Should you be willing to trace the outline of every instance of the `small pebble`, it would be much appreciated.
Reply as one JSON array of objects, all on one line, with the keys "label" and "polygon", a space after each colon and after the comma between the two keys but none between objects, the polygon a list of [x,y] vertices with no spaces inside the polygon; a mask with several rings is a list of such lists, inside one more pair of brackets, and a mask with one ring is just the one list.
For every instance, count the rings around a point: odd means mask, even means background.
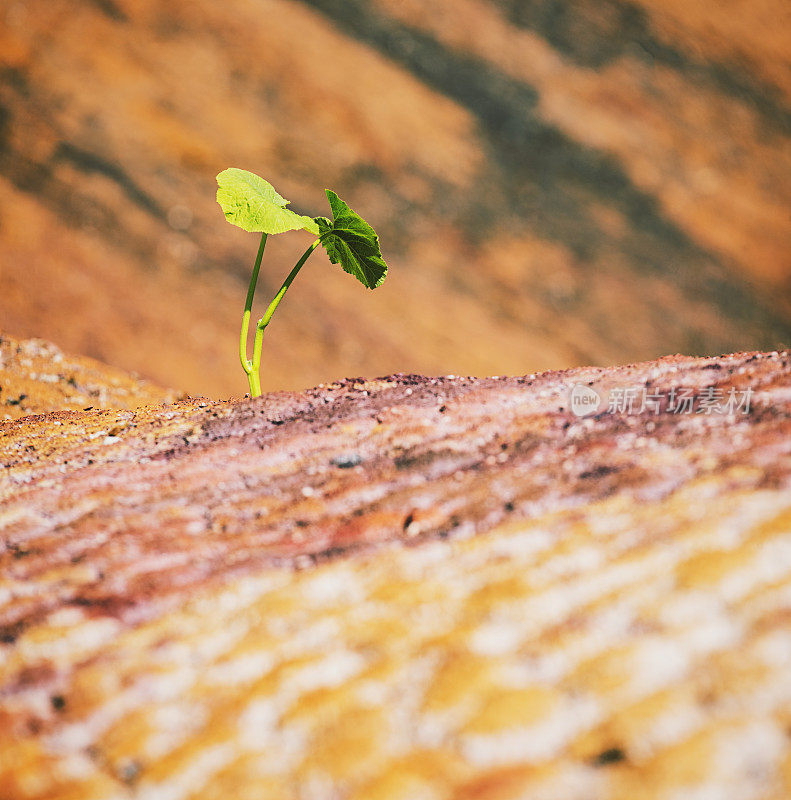
[{"label": "small pebble", "polygon": [[362,457],[358,454],[354,453],[352,454],[346,454],[334,457],[331,460],[331,464],[342,469],[346,469],[356,467],[362,463]]}]

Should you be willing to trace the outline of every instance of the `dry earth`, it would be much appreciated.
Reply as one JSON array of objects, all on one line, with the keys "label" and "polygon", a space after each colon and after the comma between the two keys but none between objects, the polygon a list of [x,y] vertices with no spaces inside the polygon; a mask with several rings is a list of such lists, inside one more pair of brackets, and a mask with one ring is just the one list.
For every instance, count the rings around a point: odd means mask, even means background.
[{"label": "dry earth", "polygon": [[88,410],[104,408],[131,409],[142,405],[168,402],[176,399],[177,392],[163,389],[141,379],[86,357],[65,355],[58,347],[44,340],[18,340],[10,336],[0,334],[0,419],[6,420],[53,410]]},{"label": "dry earth", "polygon": [[[701,358],[675,357],[618,368],[589,368],[512,378],[390,376],[379,380],[348,379],[311,390],[233,402],[192,399],[131,410],[62,411],[0,423],[0,630],[0,795],[5,800],[352,798],[359,800],[438,798],[457,800],[692,798],[788,798],[791,787],[791,352]],[[629,386],[662,399],[638,414],[606,410],[581,420],[569,412],[569,390],[576,383],[615,397]],[[690,389],[697,398],[739,396],[751,389],[749,413],[672,413],[670,390]]]}]

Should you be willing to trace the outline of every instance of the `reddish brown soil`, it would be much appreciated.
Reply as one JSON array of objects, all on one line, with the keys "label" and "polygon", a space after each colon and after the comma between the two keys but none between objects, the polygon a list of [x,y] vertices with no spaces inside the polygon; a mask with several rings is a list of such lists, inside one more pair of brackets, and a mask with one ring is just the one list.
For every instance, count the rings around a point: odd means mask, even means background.
[{"label": "reddish brown soil", "polygon": [[[55,411],[0,423],[0,787],[10,800],[97,800],[114,797],[216,800],[315,796],[373,800],[423,796],[456,800],[532,797],[666,800],[682,792],[778,799],[789,794],[789,599],[791,595],[791,352],[679,357],[610,369],[589,368],[512,378],[390,376],[379,380],[348,379],[310,390],[231,402],[190,399],[132,410]],[[569,412],[569,391],[577,383],[612,397],[622,387],[664,396],[655,413],[598,413],[582,419]],[[701,394],[752,390],[749,413],[672,413],[667,404],[671,389]]]},{"label": "reddish brown soil", "polygon": [[177,392],[163,389],[139,378],[89,358],[67,355],[51,343],[43,340],[18,340],[6,334],[0,334],[0,421],[56,410],[131,409],[144,405],[174,401]]},{"label": "reddish brown soil", "polygon": [[[59,412],[5,423],[0,429],[0,456],[7,565],[17,580],[32,581],[50,570],[88,562],[97,578],[79,588],[66,581],[60,589],[11,604],[0,612],[0,623],[9,636],[61,603],[85,605],[115,615],[147,616],[162,598],[214,580],[272,565],[303,565],[389,543],[471,535],[502,523],[619,494],[652,502],[700,476],[729,473],[734,467],[761,469],[761,485],[785,487],[790,476],[791,426],[787,394],[791,371],[789,354],[751,354],[711,359],[672,357],[642,365],[607,370],[587,369],[516,378],[428,378],[398,375],[373,381],[352,378],[300,394],[270,394],[256,400],[227,403],[191,400],[133,411]],[[672,387],[755,392],[750,414],[612,413],[579,419],[569,412],[569,388],[581,382],[605,393],[614,386],[644,388],[667,395]]]}]

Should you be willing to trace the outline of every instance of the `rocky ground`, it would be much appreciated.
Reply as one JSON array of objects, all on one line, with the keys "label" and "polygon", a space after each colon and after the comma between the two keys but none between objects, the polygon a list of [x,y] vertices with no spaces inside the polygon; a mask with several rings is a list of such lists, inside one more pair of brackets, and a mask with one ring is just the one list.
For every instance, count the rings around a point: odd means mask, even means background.
[{"label": "rocky ground", "polygon": [[[3,798],[411,798],[509,800],[519,798],[785,798],[791,788],[791,352],[679,357],[611,369],[590,368],[509,378],[391,376],[376,380],[348,379],[311,390],[230,402],[190,399],[129,409],[133,389],[102,408],[27,416],[0,424],[0,783]],[[574,385],[595,389],[603,399],[598,413],[578,418],[568,407]],[[145,402],[162,400],[150,386],[139,395]],[[695,401],[690,414],[679,403],[687,394]],[[750,403],[727,409],[728,397]]]},{"label": "rocky ground", "polygon": [[86,357],[67,355],[52,343],[39,339],[19,340],[6,334],[0,334],[0,421],[54,410],[89,410],[106,408],[131,409],[142,405],[168,402],[176,399],[177,392],[160,388],[149,382]]}]

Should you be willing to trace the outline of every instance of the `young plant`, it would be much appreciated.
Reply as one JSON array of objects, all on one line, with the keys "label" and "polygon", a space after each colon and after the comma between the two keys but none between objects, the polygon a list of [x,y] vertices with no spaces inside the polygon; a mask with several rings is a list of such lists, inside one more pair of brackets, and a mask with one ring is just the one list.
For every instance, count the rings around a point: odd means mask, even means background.
[{"label": "young plant", "polygon": [[[263,334],[289,287],[313,251],[322,244],[333,264],[340,264],[344,271],[356,277],[366,288],[373,289],[381,285],[386,276],[388,268],[381,254],[378,237],[372,227],[331,190],[325,190],[333,218],[301,216],[288,208],[289,201],[280,196],[270,184],[256,174],[230,167],[217,175],[217,200],[228,221],[248,232],[258,232],[262,234],[247,294],[243,316],[239,348],[241,364],[248,378],[251,396],[261,396],[260,369]],[[257,323],[252,360],[247,358],[247,339],[255,289],[268,235],[283,233],[292,230],[303,230],[318,237],[309,246],[297,262]]]}]

